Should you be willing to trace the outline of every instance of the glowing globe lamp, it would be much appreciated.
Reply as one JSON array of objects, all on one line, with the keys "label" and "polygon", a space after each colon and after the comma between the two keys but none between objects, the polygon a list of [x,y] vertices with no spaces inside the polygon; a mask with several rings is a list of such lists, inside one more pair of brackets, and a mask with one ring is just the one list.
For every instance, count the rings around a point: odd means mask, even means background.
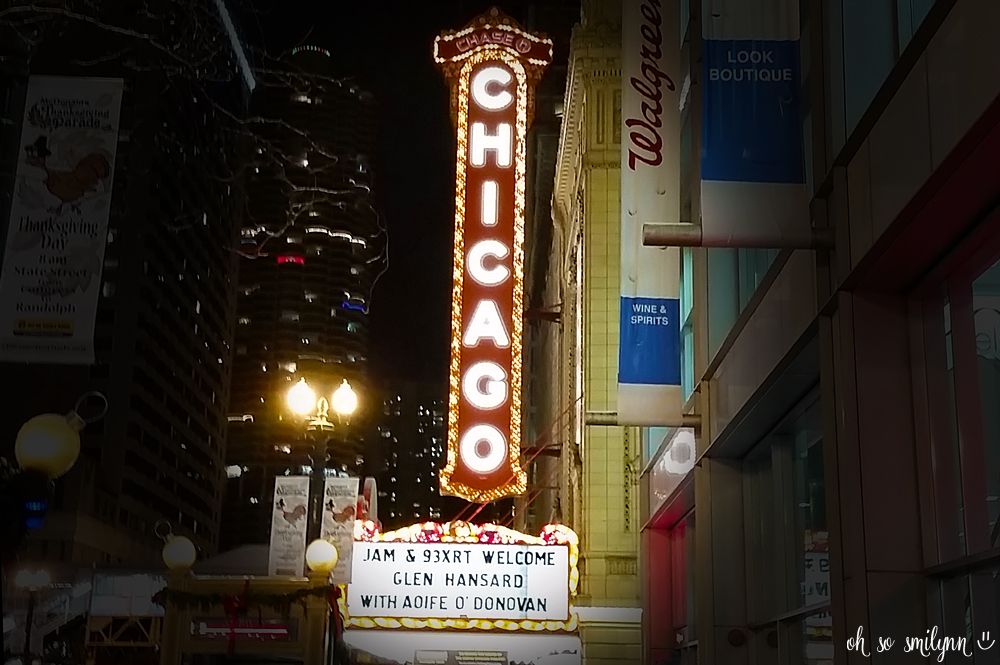
[{"label": "glowing globe lamp", "polygon": [[332,543],[324,539],[316,539],[308,547],[305,554],[307,566],[311,571],[321,573],[327,573],[333,570],[336,566],[339,559],[339,555],[336,546]]},{"label": "glowing globe lamp", "polygon": [[175,571],[185,570],[190,568],[195,563],[197,556],[196,548],[188,537],[171,535],[167,539],[162,551],[162,558],[168,569]]},{"label": "glowing globe lamp", "polygon": [[36,416],[25,423],[18,432],[15,444],[15,456],[22,469],[39,472],[52,479],[62,476],[75,464],[80,452],[80,439],[79,432],[85,423],[74,412],[67,416],[49,413]]},{"label": "glowing globe lamp", "polygon": [[286,398],[288,408],[294,413],[301,416],[307,416],[315,410],[317,405],[316,394],[303,378],[296,384],[289,389]]},{"label": "glowing globe lamp", "polygon": [[342,383],[332,395],[332,404],[335,412],[342,416],[347,416],[353,414],[358,405],[358,396],[345,378]]}]

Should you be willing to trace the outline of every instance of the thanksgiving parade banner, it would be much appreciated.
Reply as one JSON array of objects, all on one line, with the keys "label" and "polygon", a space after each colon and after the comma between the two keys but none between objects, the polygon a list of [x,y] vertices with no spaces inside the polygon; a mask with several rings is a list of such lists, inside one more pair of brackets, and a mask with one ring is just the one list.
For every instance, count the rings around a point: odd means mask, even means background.
[{"label": "thanksgiving parade banner", "polygon": [[29,81],[24,112],[11,211],[0,278],[0,361],[76,364],[94,363],[93,339],[107,236],[123,83],[118,79],[31,76]]},{"label": "thanksgiving parade banner", "polygon": [[321,537],[333,543],[338,551],[338,562],[332,573],[332,579],[335,583],[344,584],[351,582],[352,556],[354,541],[354,527],[356,518],[359,489],[359,478],[332,477],[325,480],[322,518]]},{"label": "thanksgiving parade banner", "polygon": [[272,523],[270,537],[268,575],[294,576],[299,577],[303,575],[307,533],[310,477],[306,476],[280,476],[275,479],[275,486],[272,507]]}]

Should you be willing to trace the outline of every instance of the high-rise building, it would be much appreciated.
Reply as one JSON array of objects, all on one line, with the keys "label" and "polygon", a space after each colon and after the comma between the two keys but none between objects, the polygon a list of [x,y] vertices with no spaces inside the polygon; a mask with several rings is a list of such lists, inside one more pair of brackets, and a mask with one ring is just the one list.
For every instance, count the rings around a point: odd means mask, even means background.
[{"label": "high-rise building", "polygon": [[[206,2],[198,16],[190,16],[181,4],[165,3],[157,20],[138,7],[107,9],[100,21],[66,20],[50,32],[50,15],[21,13],[2,23],[0,93],[3,116],[11,121],[0,126],[2,214],[6,223],[16,165],[28,147],[18,138],[30,75],[123,79],[123,93],[110,210],[93,341],[95,361],[88,365],[6,362],[0,368],[7,389],[0,421],[0,453],[8,457],[22,422],[41,412],[69,412],[80,395],[97,390],[108,399],[107,415],[82,431],[82,455],[73,469],[56,483],[55,496],[45,526],[27,539],[21,557],[81,565],[158,563],[162,543],[153,530],[159,520],[168,520],[174,533],[188,535],[203,554],[217,550],[236,295],[235,270],[243,191],[238,167],[243,133],[230,120],[243,114],[253,82],[223,3]],[[178,64],[190,56],[204,57],[199,71]],[[119,24],[151,36],[148,40],[113,30]],[[177,44],[176,60],[152,44]]]},{"label": "high-rise building", "polygon": [[379,518],[385,531],[422,521],[435,521],[452,517],[444,508],[456,504],[439,495],[438,472],[443,463],[447,433],[447,421],[446,392],[444,386],[399,382],[383,393],[381,413],[376,418],[373,442],[377,449],[375,472],[379,493]]},{"label": "high-rise building", "polygon": [[512,500],[503,500],[484,505],[472,504],[456,497],[444,496],[440,493],[438,475],[444,464],[447,438],[447,391],[445,385],[398,380],[387,383],[381,390],[380,412],[372,415],[371,424],[369,471],[377,480],[379,498],[378,511],[383,532],[426,521],[445,522],[457,519],[482,523],[493,522],[513,526]]},{"label": "high-rise building", "polygon": [[304,378],[319,395],[328,397],[347,378],[360,396],[361,408],[344,437],[340,431],[326,451],[328,472],[359,471],[363,420],[371,402],[367,394],[368,308],[373,283],[384,266],[385,236],[373,203],[374,100],[370,94],[340,76],[330,52],[318,46],[302,44],[268,66],[252,102],[254,114],[275,121],[261,130],[249,183],[248,212],[242,231],[238,308],[233,389],[229,410],[228,486],[226,496],[225,545],[267,541],[270,522],[270,505],[275,475],[308,473],[313,465],[312,444],[306,442],[304,425],[285,409],[287,389]]}]

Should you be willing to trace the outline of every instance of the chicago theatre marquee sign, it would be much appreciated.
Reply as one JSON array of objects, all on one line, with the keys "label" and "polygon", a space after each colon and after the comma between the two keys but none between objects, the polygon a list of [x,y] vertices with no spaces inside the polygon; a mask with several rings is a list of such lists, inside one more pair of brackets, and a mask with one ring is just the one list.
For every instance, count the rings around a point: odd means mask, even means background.
[{"label": "chicago theatre marquee sign", "polygon": [[457,132],[457,151],[451,357],[447,464],[440,474],[441,492],[478,503],[524,493],[527,480],[520,464],[522,336],[526,134],[533,108],[533,87],[552,57],[552,41],[521,30],[510,18],[493,9],[463,29],[438,36],[434,44],[435,61],[443,68],[451,87],[452,112]]}]

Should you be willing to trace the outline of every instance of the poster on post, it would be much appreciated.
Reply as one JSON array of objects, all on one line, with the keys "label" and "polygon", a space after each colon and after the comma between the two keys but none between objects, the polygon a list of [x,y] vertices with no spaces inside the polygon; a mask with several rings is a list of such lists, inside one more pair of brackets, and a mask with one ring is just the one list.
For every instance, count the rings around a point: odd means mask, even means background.
[{"label": "poster on post", "polygon": [[340,584],[351,583],[352,555],[354,540],[354,527],[357,514],[359,479],[346,477],[332,477],[325,480],[322,516],[321,538],[332,542],[338,550],[338,562],[331,574],[331,581]]},{"label": "poster on post", "polygon": [[15,181],[0,280],[0,361],[64,364],[92,364],[95,360],[93,340],[107,238],[123,88],[122,79],[34,76],[29,79],[18,151]]},{"label": "poster on post", "polygon": [[678,421],[682,411],[679,284],[680,278],[680,250],[676,247],[647,247],[643,245],[642,224],[680,222],[680,134],[678,73],[680,68],[679,32],[673,19],[679,12],[676,0],[624,0],[623,7],[621,183],[620,314],[617,404],[618,422],[622,425],[660,425]]},{"label": "poster on post", "polygon": [[304,563],[308,518],[309,488],[310,477],[306,476],[280,476],[275,479],[275,486],[272,507],[272,520],[269,550],[268,575],[274,575],[302,577],[304,571]]}]

